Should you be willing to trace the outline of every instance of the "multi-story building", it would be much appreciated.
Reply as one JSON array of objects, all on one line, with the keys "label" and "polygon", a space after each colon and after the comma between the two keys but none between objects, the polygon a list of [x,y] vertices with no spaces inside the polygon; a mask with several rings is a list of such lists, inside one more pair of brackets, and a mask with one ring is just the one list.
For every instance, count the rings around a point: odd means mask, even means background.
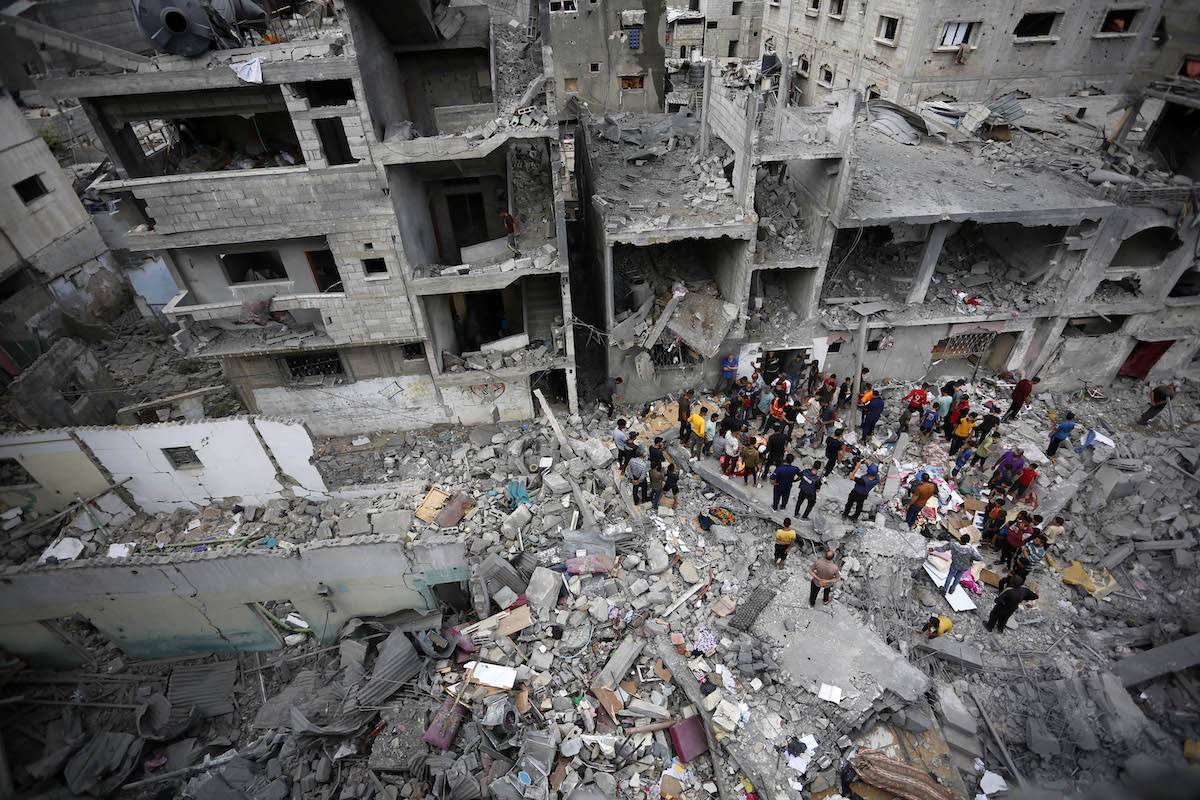
[{"label": "multi-story building", "polygon": [[553,74],[556,92],[563,98],[574,97],[591,107],[616,111],[650,112],[663,110],[666,91],[666,72],[664,43],[667,26],[666,3],[662,0],[549,0],[548,41],[553,42]]},{"label": "multi-story building", "polygon": [[1061,96],[1120,92],[1128,83],[1140,56],[1155,35],[1163,2],[1129,3],[1093,0],[1067,5],[1021,0],[866,0],[769,0],[763,20],[764,49],[784,55],[789,67],[785,74],[793,102],[812,105],[836,89],[850,88],[863,94],[910,105],[935,97],[961,101],[984,101],[1015,90],[1030,96]]},{"label": "multi-story building", "polygon": [[[332,4],[333,16],[319,20],[291,10],[270,17],[265,34],[242,46],[207,49],[195,56],[159,54],[129,60],[120,73],[99,69],[43,78],[37,88],[58,98],[78,98],[113,162],[114,175],[96,188],[142,215],[143,222],[125,237],[130,249],[164,254],[180,291],[163,311],[180,326],[177,345],[191,356],[219,360],[248,409],[256,413],[302,418],[319,434],[402,429],[439,423],[520,419],[536,413],[533,388],[576,408],[571,302],[561,189],[562,161],[554,123],[556,86],[545,84],[540,36],[547,8],[525,2],[385,4],[351,0]],[[96,53],[114,59],[107,46]]]}]

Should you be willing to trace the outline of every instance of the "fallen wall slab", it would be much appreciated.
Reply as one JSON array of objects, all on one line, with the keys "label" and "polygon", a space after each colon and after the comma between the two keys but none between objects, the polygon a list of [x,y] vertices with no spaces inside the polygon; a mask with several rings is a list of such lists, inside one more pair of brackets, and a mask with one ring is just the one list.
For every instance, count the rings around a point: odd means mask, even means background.
[{"label": "fallen wall slab", "polygon": [[1200,663],[1200,634],[1195,634],[1124,658],[1116,664],[1114,670],[1124,686],[1133,686],[1170,672],[1180,672]]}]

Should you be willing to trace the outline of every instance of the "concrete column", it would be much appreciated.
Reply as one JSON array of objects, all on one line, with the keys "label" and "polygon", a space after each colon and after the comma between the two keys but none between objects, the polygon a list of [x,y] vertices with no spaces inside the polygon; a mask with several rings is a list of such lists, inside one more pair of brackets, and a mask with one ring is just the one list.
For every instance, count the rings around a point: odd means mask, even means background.
[{"label": "concrete column", "polygon": [[907,304],[918,304],[923,303],[942,248],[946,237],[954,227],[954,223],[946,222],[940,222],[931,226],[923,249],[916,276],[906,300]]},{"label": "concrete column", "polygon": [[706,59],[704,66],[704,78],[702,94],[702,103],[700,125],[701,136],[699,146],[700,156],[708,156],[710,131],[708,121],[712,79],[713,79],[712,62]]},{"label": "concrete column", "polygon": [[855,364],[853,376],[850,417],[851,421],[850,428],[854,428],[855,411],[862,389],[861,382],[863,365],[869,333],[869,315],[863,314],[860,320],[855,342]]},{"label": "concrete column", "polygon": [[1029,350],[1030,345],[1035,339],[1037,327],[1036,324],[1022,331],[1019,336],[1005,362],[1004,367],[1007,370],[1015,370],[1020,368]]}]

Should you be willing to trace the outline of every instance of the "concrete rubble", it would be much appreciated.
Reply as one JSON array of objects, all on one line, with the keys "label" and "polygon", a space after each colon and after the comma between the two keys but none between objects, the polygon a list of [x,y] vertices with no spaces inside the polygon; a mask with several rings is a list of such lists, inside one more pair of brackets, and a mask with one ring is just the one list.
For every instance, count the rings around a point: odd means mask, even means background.
[{"label": "concrete rubble", "polygon": [[[183,786],[190,797],[209,797],[217,784],[254,796],[409,797],[631,796],[677,786],[689,797],[719,796],[744,779],[766,798],[837,788],[844,758],[883,740],[936,748],[933,776],[956,797],[978,782],[976,758],[990,770],[1061,792],[1118,778],[1126,758],[1176,764],[1195,723],[1184,657],[1166,677],[1133,678],[1132,647],[1168,643],[1193,630],[1194,582],[1175,567],[1175,553],[1195,550],[1196,499],[1179,491],[1194,442],[1180,431],[1130,431],[1128,397],[1080,411],[1119,442],[1043,464],[1036,507],[1057,506],[1070,522],[1052,552],[1054,564],[1094,563],[1136,534],[1117,571],[1121,589],[1099,597],[1068,586],[1044,568],[1031,576],[1041,597],[1033,610],[1021,609],[1000,638],[981,629],[988,589],[978,612],[952,613],[920,569],[923,537],[899,530],[899,497],[867,505],[868,517],[851,527],[837,518],[848,479],[834,472],[786,570],[770,566],[771,519],[756,491],[704,470],[672,448],[684,475],[679,496],[631,516],[603,416],[562,418],[562,441],[549,424],[484,427],[326,443],[314,459],[323,472],[346,479],[328,500],[284,499],[256,508],[227,503],[154,516],[140,515],[85,534],[84,558],[105,558],[110,543],[131,542],[143,553],[291,547],[311,540],[400,534],[410,548],[448,536],[465,542],[473,574],[467,594],[432,611],[360,621],[326,644],[285,601],[263,607],[288,644],[276,653],[241,658],[224,692],[238,712],[181,720],[178,737],[143,738],[144,761],[116,779],[141,786]],[[158,664],[126,658],[85,624],[76,634],[94,647],[94,669],[46,684],[26,670],[10,678],[52,728],[75,723],[94,741],[100,718],[137,736],[132,714],[111,711],[106,702],[141,709],[184,663],[214,670],[228,658]],[[844,576],[831,606],[807,608],[807,563],[822,540],[836,547]],[[1004,445],[1036,442],[1059,398],[1037,395],[1025,415],[1004,427]],[[7,742],[19,781],[49,778],[36,742],[19,733]],[[910,446],[895,465],[938,463],[942,442]],[[936,613],[954,617],[952,633],[927,641],[916,629]],[[731,511],[735,521],[705,530],[698,520],[716,505]],[[65,717],[45,702],[73,693],[84,703]],[[890,443],[881,435],[868,445],[868,457],[889,460]],[[1078,470],[1087,476],[1068,497],[1054,497]],[[1004,387],[979,383],[972,396],[997,396]],[[1191,424],[1200,410],[1185,402],[1175,412]],[[957,484],[964,497],[979,491],[977,476]],[[9,552],[11,562],[36,554]]]}]

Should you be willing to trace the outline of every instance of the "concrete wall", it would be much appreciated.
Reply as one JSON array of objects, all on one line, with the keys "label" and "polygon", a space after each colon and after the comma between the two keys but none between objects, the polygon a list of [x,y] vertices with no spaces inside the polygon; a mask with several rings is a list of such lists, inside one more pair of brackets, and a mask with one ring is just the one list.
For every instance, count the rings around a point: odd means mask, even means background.
[{"label": "concrete wall", "polygon": [[[704,53],[706,57],[721,59],[729,57],[729,42],[738,42],[735,57],[746,60],[758,58],[761,38],[761,29],[765,0],[743,0],[737,3],[740,12],[736,15],[732,12],[735,0],[701,0],[700,9],[704,16]],[[678,44],[673,53],[678,55]],[[715,21],[716,27],[710,26]]]},{"label": "concrete wall", "polygon": [[59,340],[10,385],[8,401],[11,412],[25,425],[31,428],[76,425],[104,425],[115,421],[117,409],[126,403],[126,398],[113,377],[84,343],[76,339],[64,338]]},{"label": "concrete wall", "polygon": [[[983,100],[1005,91],[1022,90],[1036,96],[1065,96],[1092,86],[1110,93],[1123,89],[1152,32],[1163,0],[1121,6],[1105,0],[1089,0],[1071,5],[1057,5],[1021,0],[871,0],[865,4],[846,0],[843,20],[830,16],[831,0],[822,0],[819,14],[807,13],[809,0],[783,0],[778,7],[768,5],[764,19],[764,35],[773,35],[778,53],[784,51],[791,5],[790,52],[810,58],[810,75],[802,84],[805,104],[817,103],[830,89],[818,84],[818,71],[824,63],[834,68],[833,88],[876,89],[882,97],[908,105],[944,92],[961,101]],[[1049,38],[1023,42],[1014,41],[1013,29],[1026,12],[1056,11],[1062,14]],[[939,47],[947,21],[979,22],[971,36],[975,46],[960,65],[953,49]],[[1142,5],[1130,35],[1098,34],[1107,10]],[[894,47],[876,40],[880,14],[901,19]]]},{"label": "concrete wall", "polygon": [[[209,248],[189,248],[172,251],[171,256],[186,283],[189,299],[198,304],[236,300],[244,302],[257,298],[268,298],[276,294],[311,293],[319,291],[304,252],[329,249],[326,243],[321,237],[270,242],[238,244]],[[286,280],[230,284],[220,260],[222,254],[274,250],[284,265],[287,275]]]},{"label": "concrete wall", "polygon": [[9,506],[19,506],[45,514],[54,513],[67,507],[77,497],[91,497],[105,490],[109,483],[99,469],[79,446],[69,431],[58,429],[14,434],[0,438],[0,458],[17,460],[34,480],[35,484],[18,487],[0,487],[0,499]]},{"label": "concrete wall", "polygon": [[1197,44],[1200,40],[1200,15],[1197,14],[1193,0],[1165,0],[1161,5],[1161,13],[1167,36],[1166,42],[1151,42],[1141,50],[1134,77],[1134,85],[1141,85],[1148,81],[1179,74],[1186,55],[1194,56],[1200,54]]},{"label": "concrete wall", "polygon": [[[140,426],[78,429],[76,435],[115,482],[131,479],[124,486],[137,504],[149,512],[196,507],[224,498],[240,497],[244,503],[261,504],[286,494],[319,495],[326,489],[318,474],[299,460],[311,453],[311,442],[304,427],[296,423],[270,426],[272,439],[282,447],[279,471],[271,461],[271,452],[257,436],[255,420],[247,418],[227,418]],[[162,448],[191,447],[202,465],[173,468]]]},{"label": "concrete wall", "polygon": [[[554,88],[566,98],[565,80],[571,77],[578,80],[578,97],[587,103],[594,114],[609,111],[659,111],[663,109],[666,76],[664,44],[666,28],[666,3],[662,0],[609,0],[595,4],[581,0],[575,13],[550,13],[549,39],[553,49],[553,72],[559,84]],[[640,49],[630,50],[626,32],[621,29],[621,10],[644,10],[646,14]],[[643,74],[644,88],[638,91],[622,91],[620,77]],[[599,65],[595,73],[589,68],[592,63]]]},{"label": "concrete wall", "polygon": [[[887,349],[865,352],[863,365],[870,369],[870,376],[874,381],[890,378],[906,381],[917,381],[928,369],[932,361],[931,352],[936,343],[947,336],[950,325],[913,326],[895,330],[894,345]],[[828,354],[822,366],[825,372],[832,372],[842,377],[853,376],[854,368],[857,331],[840,332],[844,338],[840,351]],[[880,330],[869,330],[869,338],[879,337]]]},{"label": "concrete wall", "polygon": [[[273,650],[281,647],[278,635],[250,604],[288,599],[322,642],[332,641],[346,620],[434,606],[431,585],[464,572],[462,544],[444,543],[437,548],[437,562],[421,549],[407,551],[400,537],[357,537],[349,540],[303,544],[295,555],[276,552],[133,557],[116,561],[92,559],[59,566],[9,570],[0,588],[0,649],[39,665],[62,665],[81,660],[61,640],[46,636],[44,622],[80,614],[131,658],[156,658],[215,652]],[[327,600],[317,592],[328,590]]]}]

